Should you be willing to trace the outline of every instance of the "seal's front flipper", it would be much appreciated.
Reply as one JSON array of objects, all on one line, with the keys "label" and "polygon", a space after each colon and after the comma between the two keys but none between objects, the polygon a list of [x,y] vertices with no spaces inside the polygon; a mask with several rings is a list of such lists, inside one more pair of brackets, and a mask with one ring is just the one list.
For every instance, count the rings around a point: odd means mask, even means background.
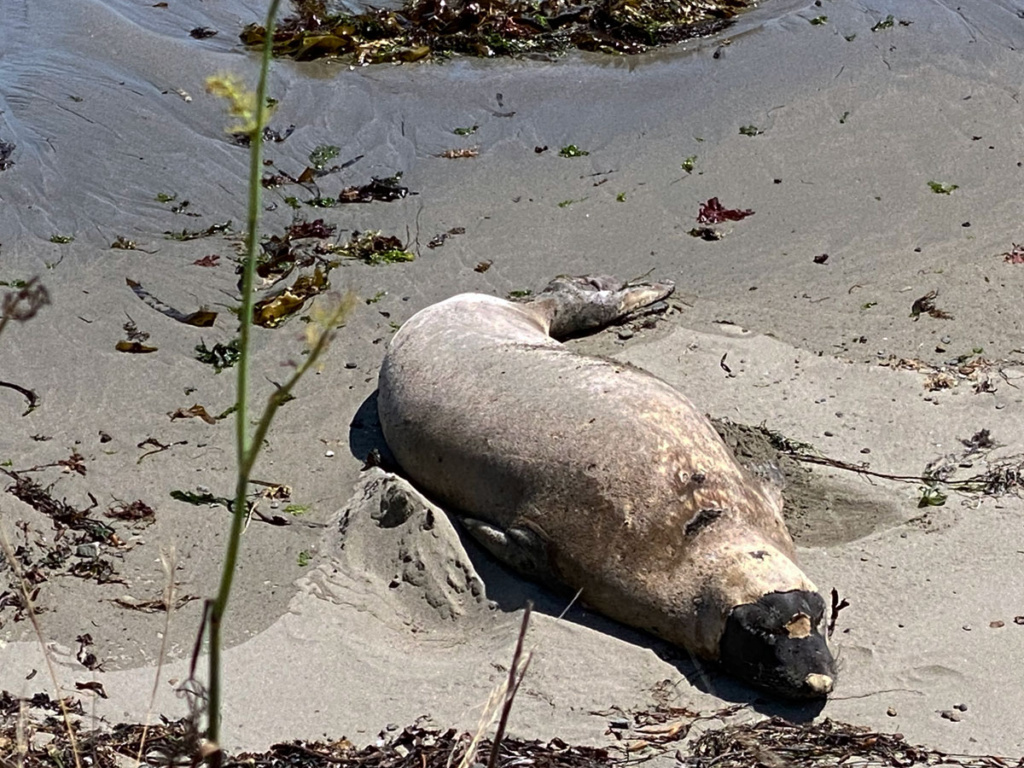
[{"label": "seal's front flipper", "polygon": [[548,322],[549,334],[556,339],[605,326],[643,307],[667,297],[675,289],[672,282],[628,284],[608,276],[594,276],[572,277],[563,276],[554,279],[529,305],[540,312]]},{"label": "seal's front flipper", "polygon": [[497,559],[527,577],[539,581],[549,581],[553,576],[549,562],[547,545],[540,535],[526,528],[515,527],[503,529],[478,519],[459,516],[459,520],[472,537]]}]

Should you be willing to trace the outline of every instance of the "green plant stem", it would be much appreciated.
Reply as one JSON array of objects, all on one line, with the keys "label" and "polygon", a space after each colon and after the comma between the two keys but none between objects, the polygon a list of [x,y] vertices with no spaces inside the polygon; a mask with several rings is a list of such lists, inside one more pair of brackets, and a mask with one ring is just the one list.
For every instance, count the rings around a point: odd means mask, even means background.
[{"label": "green plant stem", "polygon": [[[253,288],[257,250],[259,243],[259,224],[261,193],[263,130],[267,120],[266,90],[272,50],[274,22],[281,0],[271,0],[265,27],[268,31],[262,53],[260,74],[256,95],[256,119],[251,138],[248,202],[247,245],[242,281],[242,301],[240,313],[240,357],[237,369],[236,441],[238,469],[231,525],[218,593],[210,608],[209,619],[208,739],[217,749],[213,756],[216,764],[220,763],[219,739],[222,699],[221,664],[221,628],[234,578],[242,531],[247,511],[246,500],[250,476],[266,428],[260,430],[256,440],[250,440],[248,433],[248,378],[250,351],[249,343],[252,324]],[[263,418],[260,427],[270,420]]]}]

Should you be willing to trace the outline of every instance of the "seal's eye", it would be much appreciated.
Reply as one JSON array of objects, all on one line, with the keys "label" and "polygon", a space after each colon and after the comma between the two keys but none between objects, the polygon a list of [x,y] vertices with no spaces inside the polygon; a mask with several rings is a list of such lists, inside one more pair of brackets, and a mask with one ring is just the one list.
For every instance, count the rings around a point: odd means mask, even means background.
[{"label": "seal's eye", "polygon": [[834,676],[834,661],[819,627],[824,614],[824,601],[816,592],[796,591],[769,593],[754,603],[737,606],[730,614],[720,645],[721,662],[731,671],[752,683],[788,697],[819,697],[827,695],[831,690]]}]

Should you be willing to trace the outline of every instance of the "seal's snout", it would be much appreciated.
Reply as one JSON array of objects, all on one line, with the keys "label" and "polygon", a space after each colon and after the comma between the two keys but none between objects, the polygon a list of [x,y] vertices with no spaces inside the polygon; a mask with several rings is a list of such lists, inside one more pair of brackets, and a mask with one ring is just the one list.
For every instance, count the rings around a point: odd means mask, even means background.
[{"label": "seal's snout", "polygon": [[723,665],[733,673],[753,684],[789,698],[823,698],[833,691],[835,675],[835,662],[821,629],[825,600],[816,592],[794,590],[769,593],[753,603],[736,606],[730,614],[720,644],[720,658]]},{"label": "seal's snout", "polygon": [[834,684],[832,676],[818,673],[810,673],[804,680],[804,687],[810,697],[823,697],[832,692]]}]

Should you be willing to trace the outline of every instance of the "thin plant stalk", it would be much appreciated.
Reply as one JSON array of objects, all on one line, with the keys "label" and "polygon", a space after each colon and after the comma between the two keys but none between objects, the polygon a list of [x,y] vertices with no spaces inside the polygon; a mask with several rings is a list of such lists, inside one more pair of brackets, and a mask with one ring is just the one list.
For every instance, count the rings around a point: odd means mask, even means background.
[{"label": "thin plant stalk", "polygon": [[78,743],[57,675],[51,654],[46,642],[23,570],[19,562],[16,558],[5,528],[0,524],[0,550],[17,578],[26,613],[29,617],[47,668],[54,690],[55,697],[59,706],[73,756],[75,768],[83,768]]},{"label": "thin plant stalk", "polygon": [[266,97],[269,67],[272,51],[274,22],[281,0],[271,0],[266,21],[267,34],[262,52],[260,74],[256,93],[255,122],[251,135],[246,252],[243,267],[241,296],[239,359],[237,365],[236,445],[238,468],[231,526],[217,595],[210,608],[209,619],[208,739],[215,747],[219,747],[219,740],[222,696],[221,663],[222,640],[221,629],[233,582],[246,510],[246,498],[250,476],[262,439],[273,413],[269,408],[262,416],[257,436],[251,440],[248,434],[248,380],[253,302],[253,287],[259,236],[263,132],[268,116]]}]

